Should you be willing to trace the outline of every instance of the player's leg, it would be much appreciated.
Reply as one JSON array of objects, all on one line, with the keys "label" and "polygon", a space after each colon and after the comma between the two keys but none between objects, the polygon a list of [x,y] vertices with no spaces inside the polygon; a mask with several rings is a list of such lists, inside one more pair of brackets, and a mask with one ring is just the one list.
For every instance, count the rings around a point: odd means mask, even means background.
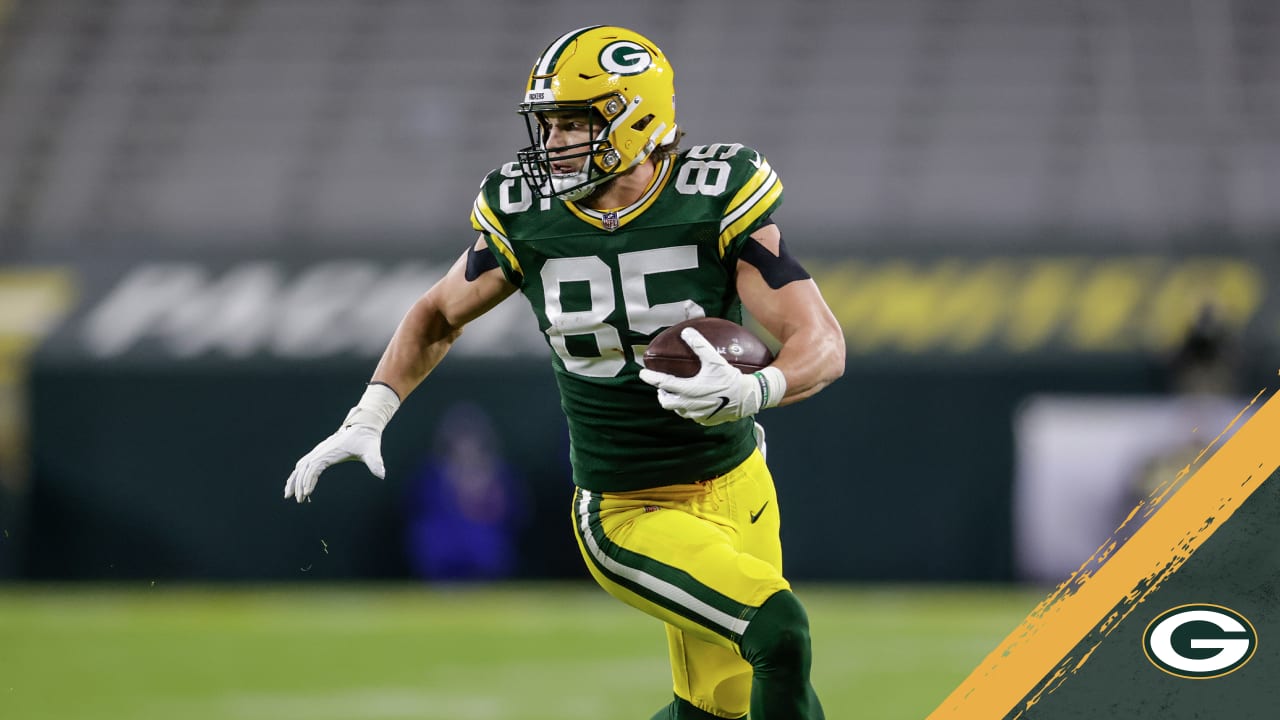
[{"label": "player's leg", "polygon": [[[746,714],[750,700],[750,666],[738,653],[736,643],[748,626],[755,607],[779,587],[787,586],[778,571],[757,558],[742,555],[735,547],[736,534],[724,526],[696,516],[689,511],[699,498],[713,495],[710,486],[691,485],[645,494],[643,500],[578,491],[575,507],[576,534],[590,572],[608,593],[679,630],[669,635],[676,700],[655,718],[738,718]],[[743,575],[740,565],[754,566],[754,572]],[[757,590],[762,580],[770,586]],[[724,686],[729,677],[738,679]]]},{"label": "player's leg", "polygon": [[[787,602],[765,603],[776,594],[789,588],[781,573],[781,553],[777,538],[776,500],[768,471],[758,453],[726,476],[709,483],[636,493],[601,495],[580,491],[575,502],[575,524],[579,542],[594,577],[613,595],[676,628],[670,634],[677,701],[665,711],[667,717],[684,717],[685,705],[714,717],[732,718],[744,715],[755,696],[760,705],[752,705],[753,719],[821,717],[808,686],[807,644],[799,647],[789,640],[807,636],[807,626],[780,635],[777,629],[804,621],[803,614],[787,613]],[[759,632],[748,632],[761,609],[766,613]],[[766,687],[752,696],[750,675]],[[790,693],[796,696],[785,709],[775,701]],[[754,666],[741,658],[747,649]],[[753,640],[748,646],[739,646],[747,635]],[[796,672],[779,672],[795,665]]]},{"label": "player's leg", "polygon": [[678,696],[671,702],[652,716],[651,720],[724,720],[721,717],[699,709],[688,701]]},{"label": "player's leg", "polygon": [[[759,607],[739,646],[739,651],[751,664],[753,676],[750,692],[751,720],[759,718],[803,718],[814,720],[824,718],[823,710],[810,683],[811,647],[807,615],[795,595],[788,589],[779,589]],[[748,461],[743,469],[750,472],[729,487],[736,501],[733,520],[742,533],[742,549],[782,571],[782,553],[780,539],[780,517],[771,474],[760,456],[758,465]]]},{"label": "player's leg", "polygon": [[[741,468],[707,487],[707,491],[692,508],[695,513],[720,526],[734,528],[734,549],[764,561],[778,577],[782,577],[782,555],[776,493],[766,465],[752,458]],[[750,705],[753,669],[737,650],[705,639],[669,623],[666,627],[676,698],[714,698],[715,707],[735,713],[745,712]],[[672,717],[679,718],[681,713],[673,713]]]},{"label": "player's leg", "polygon": [[747,631],[741,645],[743,655],[751,660],[750,665],[729,650],[686,634],[668,625],[673,672],[676,677],[676,700],[656,714],[652,720],[685,720],[723,717],[700,709],[684,698],[705,697],[711,687],[718,707],[735,709],[750,706],[751,718],[800,718],[820,720],[826,716],[809,681],[811,657],[807,618],[802,607],[790,590],[776,592],[760,609]]},{"label": "player's leg", "polygon": [[[669,706],[670,714],[656,716],[676,719],[714,717],[741,717],[749,708],[753,668],[735,650],[704,640],[669,623],[666,627],[675,695],[677,699]],[[706,713],[693,704],[695,701],[704,707],[713,707],[718,715]]]},{"label": "player's leg", "polygon": [[822,720],[826,716],[810,683],[811,649],[808,620],[803,607],[792,592],[784,590],[778,592],[763,604],[741,642],[742,655],[749,660],[753,669],[750,707],[753,718],[805,718],[811,720]]}]

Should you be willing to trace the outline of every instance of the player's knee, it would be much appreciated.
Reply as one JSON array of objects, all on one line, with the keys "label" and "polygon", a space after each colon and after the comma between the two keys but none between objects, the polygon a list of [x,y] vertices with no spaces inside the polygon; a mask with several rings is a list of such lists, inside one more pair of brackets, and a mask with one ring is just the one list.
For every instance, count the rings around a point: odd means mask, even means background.
[{"label": "player's knee", "polygon": [[758,670],[778,670],[807,668],[811,657],[811,648],[808,617],[803,607],[793,593],[784,590],[774,594],[758,610],[742,640],[743,656]]}]

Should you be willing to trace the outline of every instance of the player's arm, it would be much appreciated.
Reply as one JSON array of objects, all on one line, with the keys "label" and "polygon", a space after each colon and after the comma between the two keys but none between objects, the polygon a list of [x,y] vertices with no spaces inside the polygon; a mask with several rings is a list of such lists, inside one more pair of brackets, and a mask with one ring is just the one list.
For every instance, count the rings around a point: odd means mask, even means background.
[{"label": "player's arm", "polygon": [[680,336],[703,362],[698,374],[685,379],[645,368],[639,378],[658,388],[659,404],[686,418],[708,426],[752,416],[763,409],[798,401],[814,394],[843,374],[845,353],[843,332],[808,273],[787,253],[776,225],[770,223],[754,231],[746,241],[736,268],[736,288],[745,306],[768,331],[783,343],[773,364],[748,376],[730,365],[707,340],[693,328],[685,328]]},{"label": "player's arm", "polygon": [[780,371],[785,380],[785,390],[779,404],[786,405],[813,395],[843,375],[845,364],[845,340],[841,327],[822,296],[817,285],[785,248],[777,225],[770,223],[752,233],[737,265],[737,289],[745,307],[758,322],[782,344],[772,367]]},{"label": "player's arm", "polygon": [[516,290],[494,263],[485,266],[483,258],[492,257],[481,237],[474,246],[457,260],[446,274],[412,305],[402,320],[384,352],[373,374],[371,382],[387,385],[403,401],[440,362],[461,333],[465,325],[492,309]]},{"label": "player's arm", "polygon": [[394,333],[359,403],[351,409],[338,430],[300,459],[286,482],[284,498],[294,497],[301,503],[313,491],[321,473],[333,464],[359,459],[379,478],[386,476],[381,454],[381,434],[401,403],[441,361],[468,323],[491,309],[516,290],[495,263],[485,260],[491,257],[482,238],[457,260],[446,274],[411,306]]}]

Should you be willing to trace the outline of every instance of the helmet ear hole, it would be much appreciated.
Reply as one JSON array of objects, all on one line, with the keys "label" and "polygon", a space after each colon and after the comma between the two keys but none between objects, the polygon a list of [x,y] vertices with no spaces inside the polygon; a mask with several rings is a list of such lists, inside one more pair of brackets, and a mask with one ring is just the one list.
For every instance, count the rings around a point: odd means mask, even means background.
[{"label": "helmet ear hole", "polygon": [[653,121],[655,116],[650,114],[641,118],[631,125],[631,128],[637,132],[642,131]]}]

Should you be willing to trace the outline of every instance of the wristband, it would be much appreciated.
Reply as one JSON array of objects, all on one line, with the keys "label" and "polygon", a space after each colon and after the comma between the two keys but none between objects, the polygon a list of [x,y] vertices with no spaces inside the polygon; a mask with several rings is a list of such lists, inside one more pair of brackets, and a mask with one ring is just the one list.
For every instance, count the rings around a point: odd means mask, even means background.
[{"label": "wristband", "polygon": [[782,371],[772,365],[752,374],[759,384],[760,396],[760,409],[776,407],[782,400],[785,395],[787,386],[786,379]]},{"label": "wristband", "polygon": [[400,398],[391,387],[383,383],[370,383],[356,406],[351,409],[341,425],[345,427],[357,424],[371,426],[380,431],[384,429],[401,404]]}]

